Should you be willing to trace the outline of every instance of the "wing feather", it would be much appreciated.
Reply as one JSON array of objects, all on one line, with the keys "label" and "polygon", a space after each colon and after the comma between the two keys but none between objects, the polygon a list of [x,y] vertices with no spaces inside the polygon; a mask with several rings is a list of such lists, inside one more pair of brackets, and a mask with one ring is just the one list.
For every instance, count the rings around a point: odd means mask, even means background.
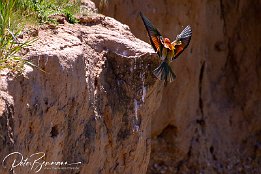
[{"label": "wing feather", "polygon": [[186,49],[190,42],[192,34],[192,30],[190,26],[187,26],[178,36],[177,34],[176,40],[172,42],[172,46],[173,45],[175,49],[175,53],[173,59],[176,59],[184,50],[185,49]]},{"label": "wing feather", "polygon": [[155,28],[149,20],[149,19],[145,17],[141,12],[140,15],[145,26],[149,36],[151,44],[153,48],[158,54],[160,56],[161,56],[160,53],[161,53],[162,45],[161,40],[162,36],[159,31]]}]

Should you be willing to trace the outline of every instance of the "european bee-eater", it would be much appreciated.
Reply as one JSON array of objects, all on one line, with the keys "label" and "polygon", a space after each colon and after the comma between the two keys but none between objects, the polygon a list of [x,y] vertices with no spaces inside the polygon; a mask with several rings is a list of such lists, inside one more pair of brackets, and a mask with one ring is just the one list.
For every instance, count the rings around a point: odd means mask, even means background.
[{"label": "european bee-eater", "polygon": [[162,62],[159,67],[156,68],[153,72],[156,77],[161,80],[165,80],[165,85],[168,81],[172,82],[176,77],[175,73],[172,70],[169,64],[180,55],[183,51],[189,44],[192,35],[192,31],[190,26],[187,26],[179,35],[178,34],[176,38],[177,39],[172,42],[168,38],[164,38],[160,33],[145,16],[141,13],[140,14],[142,19],[148,33],[152,47],[157,53]]}]

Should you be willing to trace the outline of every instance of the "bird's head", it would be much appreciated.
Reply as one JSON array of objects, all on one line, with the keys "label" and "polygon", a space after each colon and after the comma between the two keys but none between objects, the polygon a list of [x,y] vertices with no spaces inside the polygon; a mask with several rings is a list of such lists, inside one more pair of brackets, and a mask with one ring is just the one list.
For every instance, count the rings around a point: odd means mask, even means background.
[{"label": "bird's head", "polygon": [[164,44],[163,42],[164,47],[169,49],[172,50],[174,49],[174,46],[173,46],[168,38],[164,38]]},{"label": "bird's head", "polygon": [[171,43],[169,39],[168,38],[164,38],[164,43],[166,43],[170,44]]}]

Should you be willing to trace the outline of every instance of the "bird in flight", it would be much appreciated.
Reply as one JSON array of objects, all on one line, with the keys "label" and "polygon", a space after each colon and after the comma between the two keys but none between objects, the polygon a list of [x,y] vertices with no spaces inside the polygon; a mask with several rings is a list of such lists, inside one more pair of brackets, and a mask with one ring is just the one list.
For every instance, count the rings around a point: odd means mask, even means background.
[{"label": "bird in flight", "polygon": [[172,82],[176,77],[175,73],[172,70],[170,66],[170,62],[171,62],[179,56],[189,44],[192,34],[192,30],[190,26],[185,27],[185,28],[176,38],[172,43],[169,38],[164,38],[160,33],[145,16],[141,13],[140,14],[140,15],[142,19],[148,33],[152,47],[157,53],[162,62],[161,63],[153,72],[156,77],[161,80],[165,80],[165,84],[167,84],[167,82]]}]

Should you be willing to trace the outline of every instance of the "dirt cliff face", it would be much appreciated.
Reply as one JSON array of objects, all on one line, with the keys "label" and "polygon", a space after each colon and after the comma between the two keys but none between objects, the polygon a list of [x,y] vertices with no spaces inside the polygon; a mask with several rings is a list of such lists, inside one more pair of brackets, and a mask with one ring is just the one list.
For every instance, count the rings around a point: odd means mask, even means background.
[{"label": "dirt cliff face", "polygon": [[163,90],[161,105],[152,116],[152,150],[148,173],[261,173],[261,166],[261,67],[261,37],[260,33],[261,29],[260,19],[261,15],[259,8],[261,4],[259,0],[249,1],[245,0],[229,1],[192,1],[188,0],[182,1],[165,0],[163,1],[151,0],[137,1],[127,1],[113,0],[108,2],[108,7],[103,9],[104,14],[111,16],[128,25],[133,33],[142,40],[149,41],[144,27],[139,16],[139,11],[143,12],[164,35],[172,39],[187,25],[192,25],[193,36],[189,47],[172,66],[178,78],[170,85]]},{"label": "dirt cliff face", "polygon": [[[158,59],[148,44],[134,37],[127,26],[122,24],[111,18],[102,16],[94,16],[90,18],[81,18],[81,25],[74,25],[66,24],[50,28],[43,28],[39,30],[39,38],[28,50],[28,57],[45,72],[27,67],[24,76],[13,78],[7,77],[4,71],[1,75],[0,130],[0,162],[11,152],[17,152],[22,153],[9,156],[0,167],[0,173],[8,173],[15,158],[18,166],[13,169],[18,173],[33,173],[41,167],[38,163],[32,163],[43,154],[30,155],[40,152],[45,153],[45,157],[36,162],[50,162],[55,161],[72,163],[82,162],[72,166],[62,166],[66,169],[55,170],[53,165],[43,165],[39,173],[106,173],[146,173],[150,155],[151,114],[160,106],[162,86],[151,73],[158,63]],[[24,159],[20,164],[22,154]],[[68,168],[75,167],[75,169]]]}]

